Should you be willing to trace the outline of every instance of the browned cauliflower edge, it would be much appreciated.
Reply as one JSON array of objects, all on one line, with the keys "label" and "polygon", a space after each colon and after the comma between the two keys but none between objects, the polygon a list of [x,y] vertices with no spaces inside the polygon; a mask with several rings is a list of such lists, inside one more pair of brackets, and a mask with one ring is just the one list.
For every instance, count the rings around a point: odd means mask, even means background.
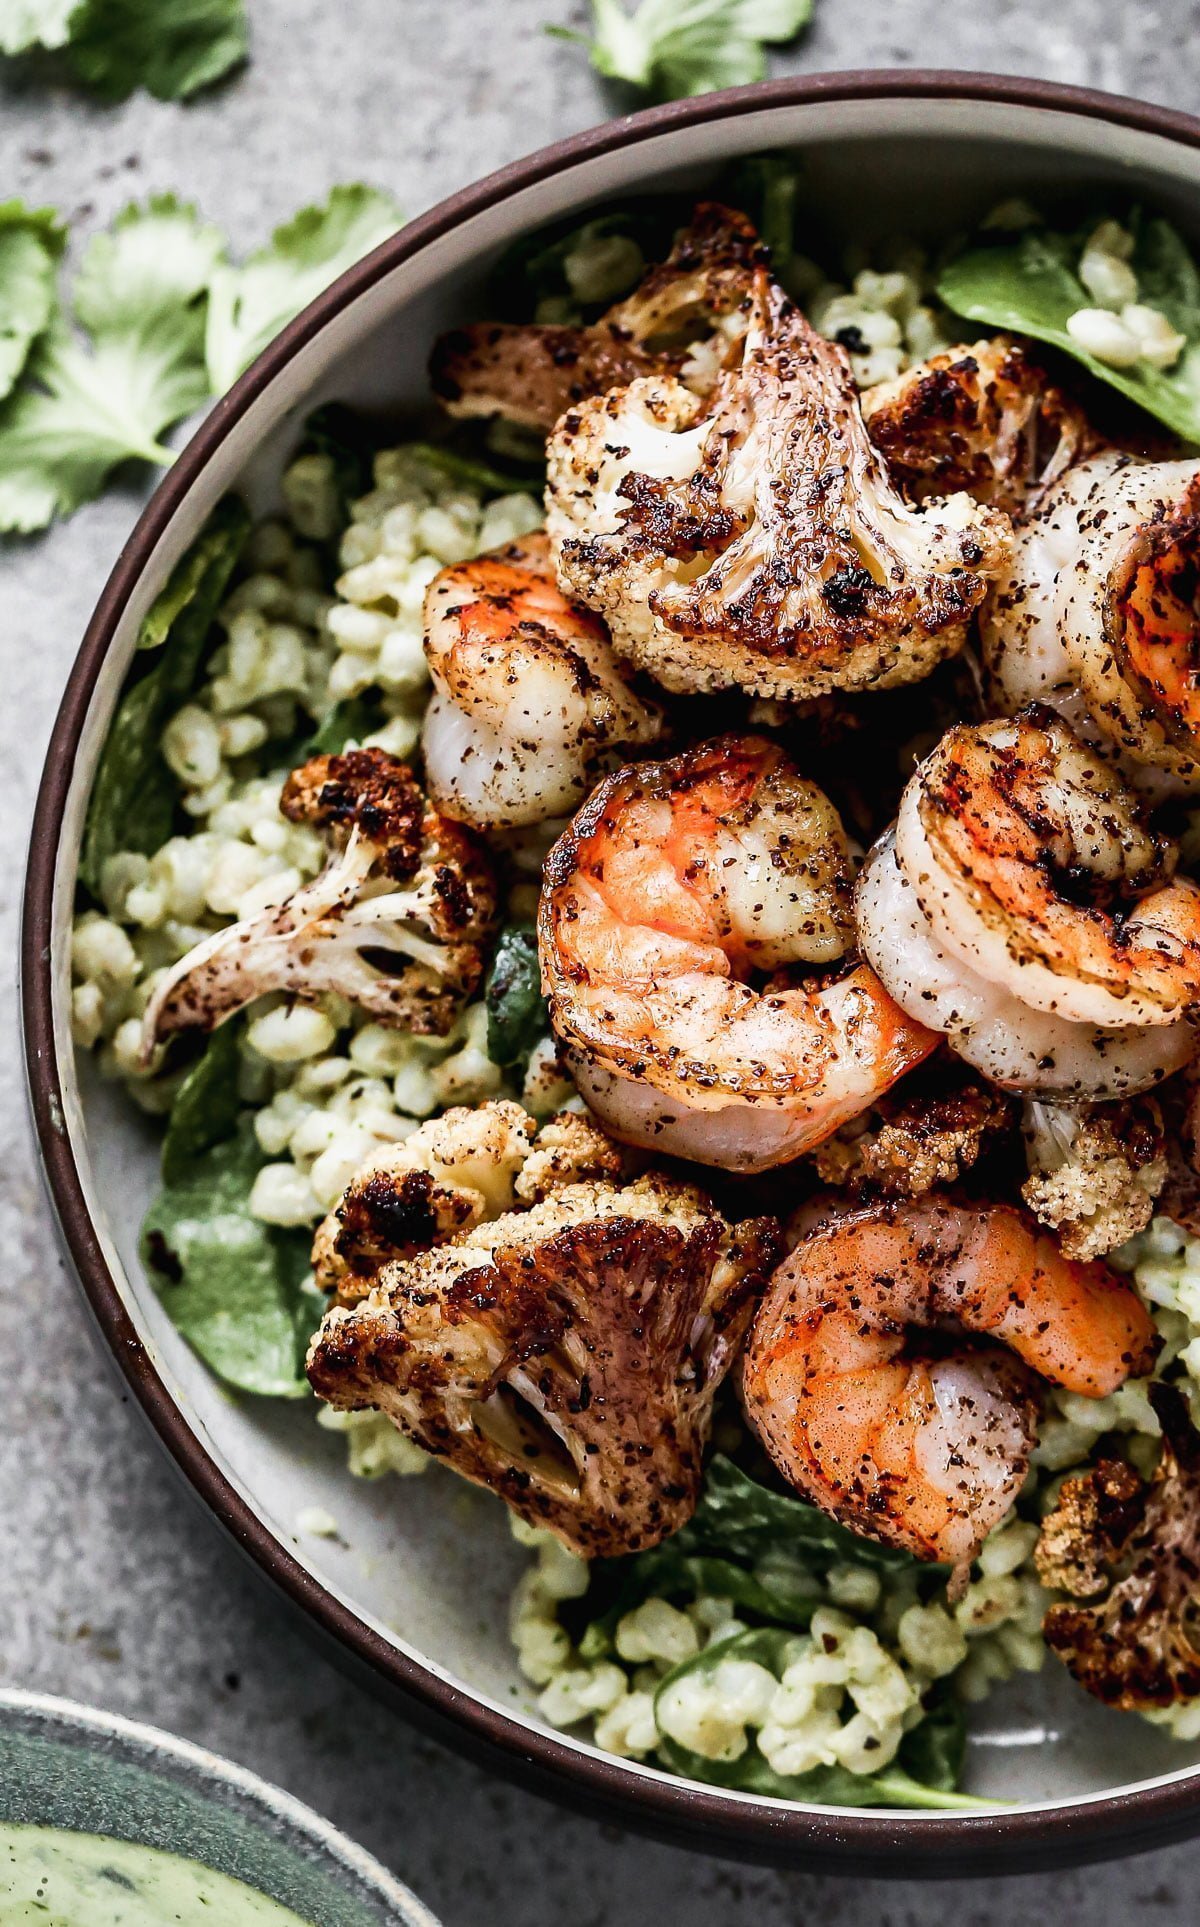
[{"label": "browned cauliflower edge", "polygon": [[567,409],[548,440],[548,527],[563,589],[605,617],[616,649],[672,691],[701,692],[736,686],[761,696],[803,700],[833,689],[887,687],[918,680],[963,645],[971,618],[1010,547],[1009,517],[963,493],[913,506],[900,494],[866,432],[847,356],[815,332],[763,266],[752,275],[744,329],[733,362],[719,373],[711,396],[703,400],[671,375],[640,379]]},{"label": "browned cauliflower edge", "polygon": [[957,1184],[1014,1124],[1015,1106],[1012,1097],[952,1064],[935,1058],[927,1076],[920,1069],[812,1153],[811,1161],[822,1184],[845,1189],[858,1196],[918,1197],[935,1188]]},{"label": "browned cauliflower edge", "polygon": [[415,1441],[475,1483],[496,1490],[525,1521],[547,1528],[583,1556],[623,1554],[652,1546],[686,1521],[697,1500],[715,1393],[736,1355],[754,1303],[780,1251],[777,1227],[769,1218],[731,1226],[700,1191],[649,1174],[622,1188],[606,1181],[571,1184],[523,1212],[510,1212],[434,1249],[381,1265],[368,1296],[328,1312],[309,1349],[308,1376],[319,1397],[345,1409],[378,1408]]},{"label": "browned cauliflower edge", "polygon": [[[700,203],[665,261],[651,267],[633,292],[590,325],[479,323],[444,334],[435,346],[430,368],[433,390],[449,415],[461,417],[502,417],[519,425],[548,432],[561,414],[575,402],[651,373],[682,374],[691,384],[708,385],[734,334],[753,270],[766,258],[756,232],[745,216],[715,203]],[[717,356],[699,346],[706,336],[713,342]]]},{"label": "browned cauliflower edge", "polygon": [[871,388],[863,397],[863,412],[871,439],[884,457],[892,477],[914,500],[961,490],[1016,517],[1029,511],[1058,476],[1098,445],[1082,411],[1052,384],[1020,344],[1002,336],[938,353],[894,379]]},{"label": "browned cauliflower edge", "polygon": [[249,1002],[274,990],[312,999],[328,992],[342,996],[380,1022],[423,1034],[445,1035],[461,1003],[479,983],[496,908],[494,873],[486,849],[474,835],[432,809],[409,768],[380,749],[360,749],[344,755],[319,755],[293,771],[284,785],[280,808],[293,821],[307,823],[326,834],[330,857],[320,875],[280,903],[214,933],[191,950],[167,975],[148,1004],[143,1025],[144,1056],[173,1031],[211,1030]]},{"label": "browned cauliflower edge", "polygon": [[1042,1625],[1046,1641],[1082,1686],[1109,1706],[1138,1711],[1169,1708],[1200,1697],[1200,1436],[1190,1423],[1185,1402],[1176,1388],[1156,1383],[1149,1393],[1163,1430],[1163,1454],[1154,1476],[1147,1484],[1120,1461],[1106,1461],[1063,1484],[1056,1507],[1044,1520],[1035,1556],[1039,1575],[1046,1586],[1070,1595],[1070,1600],[1051,1606]]}]

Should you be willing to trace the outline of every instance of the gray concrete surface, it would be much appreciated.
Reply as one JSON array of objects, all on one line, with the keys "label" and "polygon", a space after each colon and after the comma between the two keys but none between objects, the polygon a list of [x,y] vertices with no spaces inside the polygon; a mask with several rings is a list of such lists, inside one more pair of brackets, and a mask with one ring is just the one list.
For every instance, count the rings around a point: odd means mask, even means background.
[{"label": "gray concrete surface", "polygon": [[[394,1865],[454,1927],[619,1927],[653,1920],[657,1927],[794,1927],[809,1921],[999,1927],[999,1922],[1179,1925],[1197,1920],[1200,1846],[1102,1870],[980,1886],[875,1885],[732,1868],[564,1816],[417,1737],[326,1664],[183,1492],[92,1346],[77,1293],[56,1258],[28,1140],[10,993],[0,1044],[0,1677],[154,1721],[234,1756],[308,1800]],[[545,17],[582,19],[581,0],[248,0],[255,40],[252,68],[220,94],[184,111],[140,98],[115,111],[94,110],[71,95],[0,82],[0,194],[56,203],[85,235],[135,192],[180,188],[244,246],[336,180],[363,177],[390,186],[410,213],[516,154],[605,117],[613,108],[577,51],[540,34]],[[984,67],[1124,90],[1176,106],[1194,106],[1200,7],[1192,0],[1130,5],[1115,0],[818,0],[814,32],[779,65],[805,69],[914,64]],[[0,553],[0,864],[0,982],[10,986],[28,813],[57,696],[91,605],[140,502],[116,492],[47,537]]]}]

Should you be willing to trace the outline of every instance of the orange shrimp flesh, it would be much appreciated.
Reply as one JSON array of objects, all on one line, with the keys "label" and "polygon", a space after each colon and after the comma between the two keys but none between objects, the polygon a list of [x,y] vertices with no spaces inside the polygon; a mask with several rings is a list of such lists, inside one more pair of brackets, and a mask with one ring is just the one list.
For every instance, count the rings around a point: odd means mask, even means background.
[{"label": "orange shrimp flesh", "polygon": [[1167,736],[1194,757],[1200,752],[1200,483],[1195,481],[1173,515],[1139,530],[1124,564],[1123,579],[1114,583],[1110,592],[1108,631],[1115,659],[1142,703]]},{"label": "orange shrimp flesh", "polygon": [[[922,1559],[966,1563],[1017,1496],[1035,1438],[1038,1377],[1096,1399],[1150,1368],[1158,1345],[1152,1319],[1131,1287],[1104,1264],[1071,1262],[1025,1212],[1009,1206],[931,1197],[824,1215],[777,1271],[756,1314],[744,1363],[743,1396],[747,1417],[782,1474],[812,1501],[867,1537],[906,1548]],[[978,1334],[984,1345],[963,1345],[961,1333]]]},{"label": "orange shrimp flesh", "polygon": [[967,963],[1032,1006],[1075,1021],[1115,1027],[1172,1023],[1200,1007],[1200,887],[1186,878],[1169,879],[1173,849],[1147,828],[1136,800],[1121,779],[1053,712],[1034,704],[1017,718],[951,728],[904,792],[897,829],[897,852],[941,940]]},{"label": "orange shrimp flesh", "polygon": [[[934,1048],[929,1032],[900,1013],[867,965],[843,962],[851,939],[849,855],[839,820],[823,794],[798,774],[777,746],[761,738],[737,735],[699,746],[665,763],[627,767],[601,785],[547,858],[539,924],[540,954],[552,1021],[584,1096],[614,1136],[724,1168],[751,1171],[790,1161],[857,1114]],[[836,976],[805,976],[802,969],[834,965]]]}]

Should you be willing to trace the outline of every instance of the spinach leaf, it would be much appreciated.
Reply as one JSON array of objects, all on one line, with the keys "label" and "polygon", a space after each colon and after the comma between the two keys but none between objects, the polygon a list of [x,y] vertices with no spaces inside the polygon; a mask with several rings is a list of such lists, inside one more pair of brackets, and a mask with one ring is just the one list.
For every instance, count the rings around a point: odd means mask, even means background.
[{"label": "spinach leaf", "polygon": [[730,166],[715,186],[715,197],[746,213],[752,221],[769,252],[776,277],[785,284],[796,253],[796,232],[800,169],[792,158],[784,155],[760,154],[748,156]]},{"label": "spinach leaf", "polygon": [[541,989],[536,933],[531,925],[520,924],[506,927],[499,937],[485,989],[488,1053],[493,1062],[506,1068],[524,1064],[549,1027],[546,1006]]},{"label": "spinach leaf", "polygon": [[881,1571],[908,1569],[914,1564],[909,1553],[863,1540],[800,1498],[762,1486],[723,1455],[710,1460],[694,1516],[674,1535],[649,1551],[626,1558],[593,1561],[588,1592],[579,1602],[563,1606],[564,1620],[575,1633],[585,1657],[597,1658],[611,1650],[618,1621],[651,1596],[684,1601],[704,1592],[732,1600],[744,1614],[797,1629],[805,1628],[824,1596],[822,1578],[832,1564],[853,1564]]},{"label": "spinach leaf", "polygon": [[1135,239],[1131,265],[1138,278],[1140,301],[1161,309],[1187,342],[1177,363],[1169,369],[1156,369],[1143,360],[1128,368],[1115,368],[1086,353],[1067,331],[1067,320],[1079,309],[1096,305],[1078,275],[1078,264],[1092,224],[1066,232],[1033,226],[1016,236],[985,237],[945,265],[938,280],[938,295],[949,308],[971,320],[1028,335],[1057,347],[1189,441],[1200,441],[1200,277],[1193,254],[1168,221],[1135,210],[1125,224]]},{"label": "spinach leaf", "polygon": [[297,763],[319,754],[340,754],[350,741],[361,742],[365,736],[382,727],[384,715],[378,696],[368,692],[337,703],[324,716],[315,730],[296,748],[295,759]]},{"label": "spinach leaf", "polygon": [[307,1394],[303,1365],[306,1343],[320,1316],[320,1306],[301,1289],[309,1269],[310,1233],[270,1228],[250,1215],[247,1204],[254,1178],[264,1159],[248,1120],[236,1134],[183,1162],[150,1207],[142,1229],[142,1254],[160,1297],[176,1327],[221,1380],[241,1391],[293,1399]]},{"label": "spinach leaf", "polygon": [[341,519],[345,525],[351,520],[351,504],[369,492],[373,479],[373,460],[378,448],[378,440],[362,417],[343,403],[330,403],[314,411],[306,420],[302,439],[296,451],[296,457],[317,454],[327,456],[332,463]]},{"label": "spinach leaf", "polygon": [[238,1023],[235,1019],[220,1026],[208,1039],[202,1053],[181,1082],[172,1107],[162,1151],[162,1176],[168,1185],[182,1181],[195,1160],[212,1147],[235,1134],[241,1106],[237,1085],[238,1059]]},{"label": "spinach leaf", "polygon": [[[689,217],[694,197],[666,194],[596,208],[583,223],[576,220],[555,223],[522,238],[505,250],[490,275],[483,312],[502,320],[529,321],[547,304],[553,304],[557,321],[590,319],[634,288],[647,263],[662,260],[671,249],[676,231]],[[579,272],[602,257],[608,272],[602,283],[580,284]]]},{"label": "spinach leaf", "polygon": [[[857,1775],[839,1766],[824,1766],[802,1775],[777,1774],[752,1739],[743,1754],[733,1761],[711,1761],[663,1735],[656,1746],[659,1759],[673,1772],[707,1783],[784,1800],[836,1805],[950,1809],[970,1809],[980,1803],[942,1783],[947,1759],[939,1730],[939,1742],[930,1745],[924,1757],[917,1749],[909,1758],[919,1765],[924,1758],[939,1777],[927,1783],[917,1778],[910,1763],[897,1761],[874,1776]],[[718,1641],[670,1671],[655,1690],[656,1712],[667,1690],[684,1676],[710,1676],[724,1657],[752,1660],[781,1677],[791,1655],[795,1636],[776,1628],[759,1628]],[[906,1739],[906,1746],[923,1730],[919,1725]]]},{"label": "spinach leaf", "polygon": [[861,1538],[824,1513],[793,1494],[776,1491],[755,1481],[725,1456],[717,1455],[710,1462],[699,1504],[691,1520],[668,1544],[676,1544],[685,1537],[692,1549],[719,1552],[732,1560],[752,1563],[781,1548],[822,1568],[842,1562],[884,1570],[906,1569],[914,1563],[908,1552]]},{"label": "spinach leaf", "polygon": [[80,881],[98,897],[102,867],[110,856],[124,849],[150,854],[169,838],[177,805],[178,783],[161,755],[161,729],[194,689],[202,666],[215,612],[223,597],[249,530],[249,517],[242,504],[231,496],[218,505],[200,537],[180,562],[144,620],[137,649],[157,657],[120,699],[100,758],[88,805],[79,866]]},{"label": "spinach leaf", "polygon": [[435,471],[439,478],[478,491],[485,496],[505,495],[522,492],[540,495],[545,482],[545,466],[515,470],[503,470],[473,455],[442,444],[414,442],[406,445],[412,454]]},{"label": "spinach leaf", "polygon": [[950,1681],[942,1680],[931,1688],[925,1703],[925,1718],[903,1738],[897,1757],[898,1763],[916,1780],[928,1787],[951,1791],[959,1785],[962,1775],[966,1743],[966,1724],[963,1704]]}]

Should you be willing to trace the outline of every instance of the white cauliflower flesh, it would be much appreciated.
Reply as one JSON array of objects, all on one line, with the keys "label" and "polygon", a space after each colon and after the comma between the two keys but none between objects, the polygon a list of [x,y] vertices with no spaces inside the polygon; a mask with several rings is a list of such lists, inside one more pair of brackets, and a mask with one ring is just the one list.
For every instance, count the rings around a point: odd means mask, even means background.
[{"label": "white cauliflower flesh", "polygon": [[331,853],[322,874],[284,900],[214,934],[197,945],[166,975],[146,1008],[142,1050],[147,1057],[170,1033],[191,1028],[210,1030],[263,993],[282,991],[310,1000],[332,992],[384,1023],[420,1034],[444,1035],[483,973],[486,943],[495,915],[495,885],[490,861],[478,840],[431,809],[408,768],[380,749],[314,758],[290,774],[281,797],[283,814],[327,833]]},{"label": "white cauliflower flesh", "polygon": [[520,1105],[502,1098],[474,1107],[455,1106],[364,1164],[317,1232],[312,1252],[316,1282],[348,1302],[367,1294],[381,1265],[457,1239],[460,1235],[523,1204],[534,1204],[572,1183],[601,1179],[619,1180],[629,1167],[630,1155],[582,1115],[567,1113],[549,1119],[536,1134],[533,1120]]},{"label": "white cauliflower flesh", "polygon": [[1089,1112],[1032,1100],[1026,1107],[1024,1131],[1031,1172],[1021,1194],[1037,1218],[1057,1231],[1062,1250],[1070,1257],[1083,1262],[1106,1255],[1146,1228],[1168,1177],[1162,1116],[1153,1098],[1094,1107]]},{"label": "white cauliflower flesh", "polygon": [[496,1490],[524,1520],[553,1531],[567,1546],[588,1556],[625,1554],[653,1545],[684,1522],[696,1505],[716,1389],[736,1357],[754,1301],[778,1250],[771,1219],[730,1226],[702,1192],[650,1174],[623,1188],[605,1180],[570,1184],[522,1212],[509,1212],[432,1249],[379,1264],[366,1297],[328,1312],[309,1350],[308,1376],[319,1396],[342,1409],[378,1408],[417,1443],[471,1480]]},{"label": "white cauliflower flesh", "polygon": [[1009,517],[961,493],[911,506],[898,491],[867,434],[846,355],[817,334],[761,266],[753,273],[736,363],[719,374],[712,396],[703,401],[676,377],[645,377],[567,410],[549,439],[548,527],[563,588],[607,619],[615,647],[671,690],[700,692],[736,686],[766,697],[809,698],[830,690],[893,686],[919,679],[963,644],[970,619],[1011,544]]}]

